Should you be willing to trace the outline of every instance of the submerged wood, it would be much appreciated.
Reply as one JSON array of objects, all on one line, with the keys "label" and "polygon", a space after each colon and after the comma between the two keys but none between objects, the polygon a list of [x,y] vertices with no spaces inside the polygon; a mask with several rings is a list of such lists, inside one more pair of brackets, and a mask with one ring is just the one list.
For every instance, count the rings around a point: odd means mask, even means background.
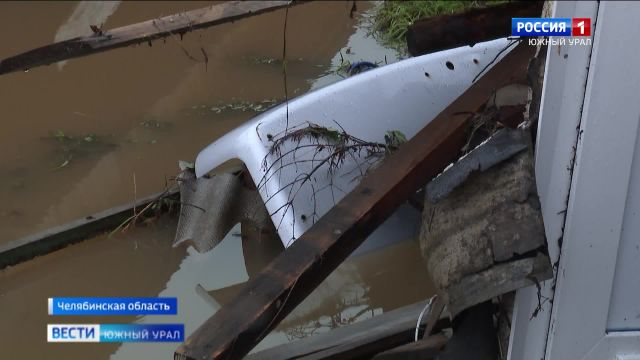
[{"label": "submerged wood", "polygon": [[444,349],[438,355],[437,360],[465,360],[469,359],[480,360],[491,360],[500,359],[498,352],[496,333],[493,317],[493,306],[490,300],[476,305],[465,310],[458,317],[453,319],[453,335],[448,341]]},{"label": "submerged wood", "polygon": [[[301,360],[322,359],[348,359],[372,356],[381,351],[411,342],[414,338],[416,323],[419,316],[425,305],[425,301],[423,301],[381,314],[369,319],[299,340],[289,344],[284,344],[249,355],[244,360],[290,360],[297,359]],[[423,326],[427,320],[423,318]]]},{"label": "submerged wood", "polygon": [[542,11],[543,1],[517,1],[485,8],[471,10],[460,14],[436,16],[417,20],[407,31],[406,39],[409,52],[412,56],[416,56],[456,47],[474,44],[504,37],[511,36],[511,18],[516,17],[539,17]]},{"label": "submerged wood", "polygon": [[0,75],[17,71],[25,71],[38,66],[47,65],[60,61],[88,55],[108,50],[135,44],[147,43],[151,46],[151,41],[174,35],[182,35],[191,31],[229,22],[275,10],[299,3],[302,1],[230,1],[224,3],[154,19],[109,30],[94,29],[94,35],[78,37],[37,48],[15,56],[0,60]]},{"label": "submerged wood", "polygon": [[248,282],[232,303],[224,307],[205,322],[176,350],[175,359],[241,359],[342,262],[353,251],[362,243],[371,232],[391,215],[396,208],[458,156],[460,150],[465,143],[469,126],[466,116],[459,115],[460,111],[475,111],[484,103],[493,90],[512,82],[518,72],[524,72],[534,49],[522,44],[517,47],[407,143],[364,178],[362,182],[294,243],[259,274]]},{"label": "submerged wood", "polygon": [[140,199],[133,203],[112,208],[71,222],[63,225],[48,229],[32,235],[0,245],[0,269],[44,255],[67,246],[114,229],[134,215],[134,209],[140,210],[160,197],[165,196],[177,200],[178,196],[177,188]]},{"label": "submerged wood", "polygon": [[443,334],[438,334],[419,341],[415,341],[383,352],[373,357],[373,360],[424,360],[435,359],[447,342],[447,338]]}]

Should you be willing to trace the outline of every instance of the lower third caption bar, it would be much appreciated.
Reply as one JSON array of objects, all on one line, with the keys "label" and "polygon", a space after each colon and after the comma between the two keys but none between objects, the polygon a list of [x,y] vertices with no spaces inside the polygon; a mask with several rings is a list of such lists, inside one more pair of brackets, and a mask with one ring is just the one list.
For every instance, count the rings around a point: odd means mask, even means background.
[{"label": "lower third caption bar", "polygon": [[120,342],[184,342],[184,324],[47,324],[47,342]]}]

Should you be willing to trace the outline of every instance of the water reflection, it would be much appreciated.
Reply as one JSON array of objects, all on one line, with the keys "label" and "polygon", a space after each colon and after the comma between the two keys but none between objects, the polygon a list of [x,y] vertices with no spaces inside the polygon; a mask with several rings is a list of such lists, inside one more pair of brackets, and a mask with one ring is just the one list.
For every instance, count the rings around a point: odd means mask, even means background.
[{"label": "water reflection", "polygon": [[[253,350],[256,351],[323,332],[377,315],[382,313],[429,297],[434,291],[421,259],[417,243],[414,239],[397,239],[396,243],[384,249],[350,258],[342,264],[270,334]],[[281,248],[281,243],[277,238],[264,239],[259,243],[250,235],[239,236],[242,227],[236,226],[217,247],[203,255],[190,248],[178,269],[167,282],[166,289],[160,292],[158,296],[175,296],[179,298],[179,314],[175,316],[147,316],[136,319],[137,323],[174,322],[184,322],[186,334],[190,334],[208,318],[233,299],[249,278],[269,263],[278,253],[275,249]],[[110,359],[171,359],[175,344],[155,344],[133,343],[120,346]]]},{"label": "water reflection", "polygon": [[289,340],[295,340],[373,317],[382,313],[426,298],[435,292],[424,269],[417,244],[414,239],[406,239],[386,248],[349,259],[342,264],[297,308],[279,325],[278,330],[286,334]]},{"label": "water reflection", "polygon": [[[185,334],[190,334],[205,320],[219,309],[220,305],[215,303],[203,296],[197,289],[202,288],[221,288],[246,281],[248,277],[244,264],[241,239],[236,235],[241,231],[238,224],[216,248],[209,252],[201,254],[190,247],[187,251],[186,257],[181,262],[178,270],[173,274],[166,284],[166,288],[156,296],[179,297],[178,316],[146,316],[136,319],[136,323],[185,323]],[[120,346],[111,357],[111,359],[172,359],[176,344],[170,343],[128,343]]]},{"label": "water reflection", "polygon": [[[95,238],[23,264],[0,271],[0,308],[4,309],[0,326],[0,347],[8,358],[36,359],[45,357],[72,359],[80,358],[107,359],[111,353],[113,359],[171,359],[175,344],[142,343],[138,344],[47,344],[44,332],[47,323],[182,322],[188,335],[230,300],[249,278],[248,267],[254,275],[276,254],[280,241],[249,246],[238,235],[242,230],[238,224],[213,251],[201,254],[192,249],[174,248],[170,246],[175,228],[175,221],[162,221],[151,226],[134,228],[129,233]],[[408,239],[386,248],[347,260],[328,278],[269,335],[255,348],[258,350],[342,326],[428,297],[433,291],[415,241]],[[175,296],[179,298],[179,312],[177,316],[111,317],[48,317],[46,311],[46,298],[56,296]]]},{"label": "water reflection", "polygon": [[119,233],[111,237],[104,235],[0,271],[0,346],[2,358],[41,359],[105,359],[116,350],[117,344],[46,344],[46,323],[101,323],[132,322],[136,318],[131,316],[113,317],[101,316],[74,316],[52,317],[47,315],[47,297],[97,296],[132,297],[156,296],[165,289],[167,282],[177,270],[185,255],[185,250],[171,248],[176,221],[163,221],[148,227],[137,227],[124,234]]},{"label": "water reflection", "polygon": [[[120,4],[120,1],[102,1],[98,2],[88,1],[80,1],[75,8],[65,23],[60,26],[54,36],[54,42],[58,42],[81,36],[91,35],[92,31],[91,26],[95,26],[100,27],[104,24],[108,17],[114,13]],[[56,64],[59,70],[62,70],[67,61],[61,61]]]}]

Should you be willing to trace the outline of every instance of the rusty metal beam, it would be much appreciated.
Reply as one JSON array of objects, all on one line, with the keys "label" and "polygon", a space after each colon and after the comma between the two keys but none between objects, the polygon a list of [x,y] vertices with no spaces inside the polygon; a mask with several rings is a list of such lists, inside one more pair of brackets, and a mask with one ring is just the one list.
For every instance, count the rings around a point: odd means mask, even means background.
[{"label": "rusty metal beam", "polygon": [[74,38],[37,48],[15,56],[0,60],[0,75],[17,71],[24,71],[38,66],[47,65],[60,61],[84,56],[104,51],[135,44],[146,43],[150,44],[154,40],[174,35],[181,35],[191,31],[229,22],[280,9],[292,5],[298,4],[305,1],[229,1],[224,3],[167,16],[121,27],[110,30],[95,30],[93,35]]},{"label": "rusty metal beam", "polygon": [[259,274],[248,282],[232,303],[224,307],[205,322],[176,350],[175,359],[241,359],[344,260],[353,251],[362,243],[371,232],[394,212],[396,208],[458,156],[460,148],[466,143],[468,124],[467,117],[458,114],[463,111],[474,111],[484,104],[495,89],[514,82],[520,82],[525,77],[528,61],[533,54],[533,48],[522,44],[517,47],[398,151],[387,159],[292,245]]}]

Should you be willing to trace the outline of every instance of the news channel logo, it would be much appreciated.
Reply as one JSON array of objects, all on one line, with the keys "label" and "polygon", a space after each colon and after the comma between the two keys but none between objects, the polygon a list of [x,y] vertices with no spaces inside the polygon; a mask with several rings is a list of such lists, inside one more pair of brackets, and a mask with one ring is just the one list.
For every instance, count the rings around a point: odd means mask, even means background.
[{"label": "news channel logo", "polygon": [[512,27],[511,36],[529,37],[550,36],[562,36],[585,37],[591,36],[591,20],[588,18],[512,18]]},{"label": "news channel logo", "polygon": [[47,324],[47,342],[72,343],[90,342],[93,343],[105,343],[144,342],[184,342],[184,324]]}]

